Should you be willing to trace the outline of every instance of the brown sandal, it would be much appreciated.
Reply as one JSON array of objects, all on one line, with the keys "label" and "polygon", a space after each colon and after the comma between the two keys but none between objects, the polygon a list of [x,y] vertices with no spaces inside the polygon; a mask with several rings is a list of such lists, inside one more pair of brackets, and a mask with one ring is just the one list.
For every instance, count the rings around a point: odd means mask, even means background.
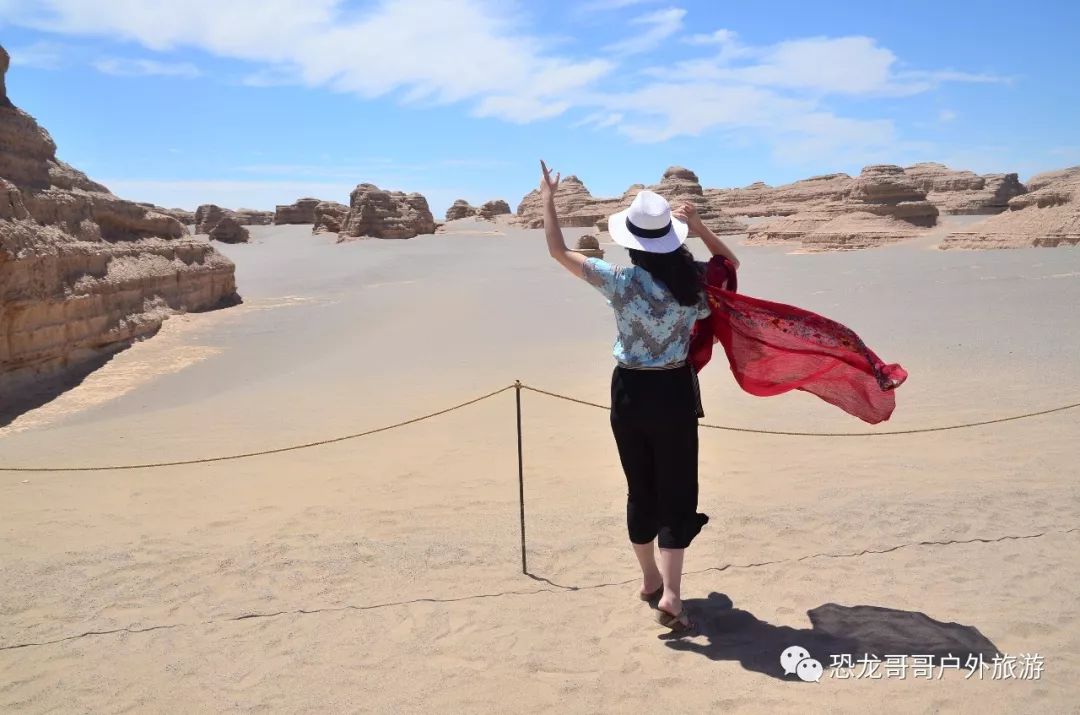
[{"label": "brown sandal", "polygon": [[656,616],[657,622],[673,631],[679,632],[686,631],[693,629],[694,625],[686,613],[685,608],[677,614],[673,614],[658,608]]},{"label": "brown sandal", "polygon": [[662,597],[664,590],[663,584],[658,589],[648,594],[643,594],[639,592],[638,595],[641,601],[646,602],[653,602],[657,601]]}]

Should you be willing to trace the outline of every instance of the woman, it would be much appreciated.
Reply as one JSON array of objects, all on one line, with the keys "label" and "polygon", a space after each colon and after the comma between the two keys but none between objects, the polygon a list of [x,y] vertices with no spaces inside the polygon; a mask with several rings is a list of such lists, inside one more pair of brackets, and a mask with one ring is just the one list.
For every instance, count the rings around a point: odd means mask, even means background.
[{"label": "woman", "polygon": [[[573,274],[587,281],[607,297],[616,314],[617,337],[613,351],[617,362],[611,382],[611,425],[628,485],[627,518],[629,537],[644,577],[639,597],[656,605],[659,622],[676,631],[693,627],[681,601],[681,579],[685,550],[709,518],[697,512],[698,417],[703,417],[696,376],[687,361],[691,329],[698,319],[710,314],[702,289],[702,264],[695,261],[683,244],[690,230],[699,235],[713,255],[723,255],[737,265],[734,253],[703,224],[690,203],[672,212],[667,201],[651,191],[640,191],[629,208],[609,217],[609,231],[614,241],[628,249],[632,266],[618,267],[597,258],[588,258],[567,248],[558,221],[554,199],[560,180],[541,162],[545,233],[550,255]],[[659,566],[656,559],[654,541],[659,548]]]}]

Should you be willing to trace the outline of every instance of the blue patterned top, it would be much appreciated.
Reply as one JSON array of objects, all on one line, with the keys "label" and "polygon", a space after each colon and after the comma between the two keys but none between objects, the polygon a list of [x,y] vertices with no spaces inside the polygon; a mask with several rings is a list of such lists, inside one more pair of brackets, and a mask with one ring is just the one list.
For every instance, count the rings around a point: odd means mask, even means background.
[{"label": "blue patterned top", "polygon": [[583,265],[584,278],[607,298],[615,313],[617,333],[613,354],[619,365],[632,368],[673,366],[685,361],[688,354],[691,330],[696,320],[709,315],[710,310],[704,296],[697,306],[682,306],[662,283],[655,280],[649,272],[638,266],[617,266],[597,258],[589,258]]}]

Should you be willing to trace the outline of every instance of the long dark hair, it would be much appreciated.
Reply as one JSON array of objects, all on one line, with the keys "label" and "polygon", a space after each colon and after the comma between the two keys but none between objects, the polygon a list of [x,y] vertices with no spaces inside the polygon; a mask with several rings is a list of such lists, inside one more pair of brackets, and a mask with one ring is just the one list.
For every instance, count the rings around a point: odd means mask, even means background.
[{"label": "long dark hair", "polygon": [[649,272],[651,276],[666,287],[674,296],[681,306],[694,306],[700,301],[703,287],[702,279],[690,251],[684,246],[680,246],[676,251],[668,253],[654,253],[633,249],[628,249],[631,262]]}]

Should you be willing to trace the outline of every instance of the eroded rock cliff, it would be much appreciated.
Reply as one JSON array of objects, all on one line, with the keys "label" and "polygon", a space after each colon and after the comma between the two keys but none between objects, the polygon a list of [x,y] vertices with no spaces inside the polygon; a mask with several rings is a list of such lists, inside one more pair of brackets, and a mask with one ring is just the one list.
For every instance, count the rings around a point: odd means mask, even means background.
[{"label": "eroded rock cliff", "polygon": [[[177,218],[115,196],[81,172],[56,159],[54,141],[34,119],[11,104],[0,81],[0,404],[37,380],[86,363],[108,351],[127,346],[132,340],[153,334],[171,312],[209,310],[238,302],[233,264],[205,241],[190,236]],[[8,70],[8,55],[0,46],[0,78]]]},{"label": "eroded rock cliff", "polygon": [[343,219],[338,241],[364,237],[391,239],[404,239],[435,232],[435,222],[425,197],[418,193],[406,193],[398,191],[387,191],[367,182],[359,185],[351,192],[349,210]]}]

